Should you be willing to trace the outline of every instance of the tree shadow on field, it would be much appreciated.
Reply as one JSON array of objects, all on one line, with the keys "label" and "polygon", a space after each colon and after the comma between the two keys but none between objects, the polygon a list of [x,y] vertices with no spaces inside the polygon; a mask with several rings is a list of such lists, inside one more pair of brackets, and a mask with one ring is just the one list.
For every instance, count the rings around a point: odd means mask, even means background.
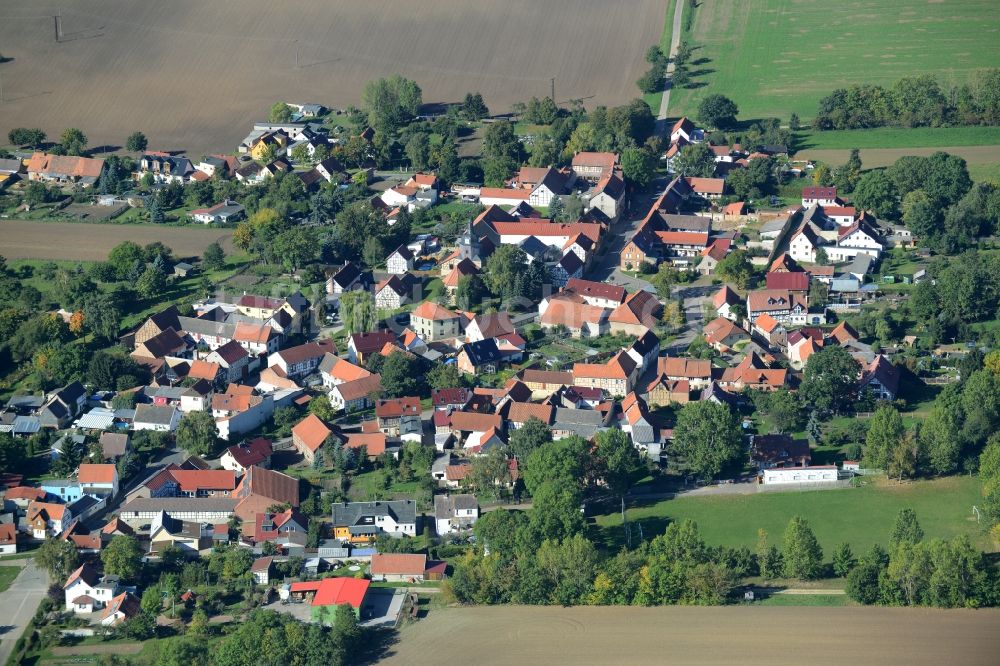
[{"label": "tree shadow on field", "polygon": [[107,144],[102,145],[91,148],[89,152],[93,155],[104,153],[113,153],[122,150],[122,146]]},{"label": "tree shadow on field", "polygon": [[626,510],[627,522],[624,526],[620,523],[608,526],[599,526],[593,518],[588,518],[589,528],[589,538],[597,545],[608,553],[614,554],[630,544],[634,548],[642,541],[648,541],[657,536],[663,534],[667,527],[673,520],[666,516],[646,516],[640,519],[632,519],[627,512],[648,504],[652,504],[659,500],[649,500],[645,502],[639,502],[629,505]]},{"label": "tree shadow on field", "polygon": [[393,629],[378,628],[367,631],[366,640],[355,657],[355,664],[373,664],[393,655],[395,651],[392,649],[399,640],[398,633]]},{"label": "tree shadow on field", "polygon": [[6,63],[13,62],[16,58],[4,56],[0,53],[0,64],[4,64]]},{"label": "tree shadow on field", "polygon": [[460,102],[429,102],[421,105],[419,109],[419,115],[432,116],[447,114],[449,108],[462,106]]}]

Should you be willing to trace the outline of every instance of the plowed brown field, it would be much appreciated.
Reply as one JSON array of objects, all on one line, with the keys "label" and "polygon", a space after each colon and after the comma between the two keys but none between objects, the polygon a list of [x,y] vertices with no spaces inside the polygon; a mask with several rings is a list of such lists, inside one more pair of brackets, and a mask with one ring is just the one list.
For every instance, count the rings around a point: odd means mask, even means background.
[{"label": "plowed brown field", "polygon": [[[425,102],[459,102],[468,91],[481,91],[492,110],[502,113],[514,102],[550,94],[550,78],[555,76],[557,100],[583,99],[587,106],[622,104],[639,95],[634,83],[645,68],[644,51],[660,40],[668,0],[426,0],[416,3],[393,0],[350,2],[346,0],[171,0],[167,2],[142,2],[134,0],[39,0],[28,3],[0,2],[0,48],[9,61],[0,65],[4,102],[0,107],[0,131],[5,135],[12,126],[40,126],[54,138],[67,125],[83,129],[93,145],[121,145],[133,129],[146,132],[151,148],[188,151],[233,150],[255,120],[263,120],[274,101],[316,102],[339,108],[358,103],[367,80],[396,73],[415,79],[423,88]],[[63,38],[56,44],[53,16],[61,15]]]},{"label": "plowed brown field", "polygon": [[428,617],[402,629],[399,640],[382,663],[414,665],[465,664],[668,664],[868,664],[914,666],[924,664],[996,664],[1000,648],[1000,613],[996,610],[949,610],[861,607],[839,608],[767,607],[675,607],[653,608],[613,607],[582,607],[572,608],[504,606],[448,609],[431,612]]},{"label": "plowed brown field", "polygon": [[95,261],[105,260],[112,247],[125,240],[131,240],[142,245],[158,241],[163,243],[172,249],[177,257],[201,256],[206,246],[213,242],[219,241],[227,253],[232,252],[231,230],[196,227],[174,227],[147,225],[67,223],[18,220],[0,220],[0,255],[8,259],[29,259]]}]

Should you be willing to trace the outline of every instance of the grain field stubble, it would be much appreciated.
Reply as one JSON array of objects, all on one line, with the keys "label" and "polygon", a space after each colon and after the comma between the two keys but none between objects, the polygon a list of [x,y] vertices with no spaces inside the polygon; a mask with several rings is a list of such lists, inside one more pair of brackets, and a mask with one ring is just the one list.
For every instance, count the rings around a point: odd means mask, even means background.
[{"label": "grain field stubble", "polygon": [[1000,611],[885,608],[719,607],[707,608],[685,607],[638,608],[634,607],[542,607],[500,606],[441,609],[401,631],[399,640],[382,663],[411,665],[453,663],[498,664],[531,663],[562,664],[640,664],[663,663],[731,664],[869,664],[913,666],[921,664],[995,664],[1000,644]]},{"label": "grain field stubble", "polygon": [[[14,59],[2,65],[4,103],[0,108],[0,132],[18,126],[40,126],[54,138],[65,126],[81,127],[93,145],[120,145],[133,129],[149,135],[151,148],[191,152],[232,150],[255,120],[261,120],[275,101],[317,102],[336,107],[358,104],[365,81],[398,73],[416,80],[423,88],[425,102],[459,102],[467,91],[481,91],[493,111],[504,112],[515,102],[549,94],[551,77],[556,77],[556,100],[583,99],[587,106],[621,104],[639,95],[634,82],[645,68],[644,49],[658,41],[664,23],[666,0],[483,0],[475,3],[429,0],[418,7],[400,0],[373,0],[363,3],[292,0],[276,3],[259,0],[174,0],[168,3],[98,0],[86,3],[52,0],[20,4],[0,1],[0,39],[5,57]],[[55,44],[52,15],[61,14],[63,38]]]}]

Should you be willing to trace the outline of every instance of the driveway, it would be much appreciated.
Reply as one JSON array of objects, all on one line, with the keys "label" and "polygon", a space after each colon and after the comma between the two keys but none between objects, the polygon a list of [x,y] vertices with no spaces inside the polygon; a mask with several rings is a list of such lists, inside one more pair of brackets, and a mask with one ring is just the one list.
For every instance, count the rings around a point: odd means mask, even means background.
[{"label": "driveway", "polygon": [[0,606],[3,610],[0,628],[0,664],[6,663],[13,651],[14,644],[24,631],[46,594],[48,586],[47,573],[38,569],[33,559],[28,559],[21,572],[7,590],[0,594]]},{"label": "driveway", "polygon": [[673,295],[683,299],[686,324],[668,350],[669,354],[676,355],[686,350],[697,335],[701,334],[705,323],[704,318],[704,303],[719,289],[719,285],[700,284],[701,280],[695,283],[674,288]]}]

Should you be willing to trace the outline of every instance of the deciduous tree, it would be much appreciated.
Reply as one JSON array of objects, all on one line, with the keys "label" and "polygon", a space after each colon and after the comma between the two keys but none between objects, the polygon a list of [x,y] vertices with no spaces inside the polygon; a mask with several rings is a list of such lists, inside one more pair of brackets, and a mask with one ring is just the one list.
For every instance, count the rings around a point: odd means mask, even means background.
[{"label": "deciduous tree", "polygon": [[816,538],[806,520],[794,515],[784,533],[782,553],[784,562],[785,576],[807,580],[819,577],[822,572],[822,550]]},{"label": "deciduous tree", "polygon": [[218,432],[214,418],[207,412],[195,411],[186,414],[177,427],[175,439],[178,446],[189,454],[203,456],[211,453],[214,449]]},{"label": "deciduous tree", "polygon": [[741,432],[736,416],[727,406],[709,401],[696,401],[683,406],[678,414],[674,434],[673,452],[683,459],[685,465],[692,473],[701,478],[712,478],[740,455]]}]

